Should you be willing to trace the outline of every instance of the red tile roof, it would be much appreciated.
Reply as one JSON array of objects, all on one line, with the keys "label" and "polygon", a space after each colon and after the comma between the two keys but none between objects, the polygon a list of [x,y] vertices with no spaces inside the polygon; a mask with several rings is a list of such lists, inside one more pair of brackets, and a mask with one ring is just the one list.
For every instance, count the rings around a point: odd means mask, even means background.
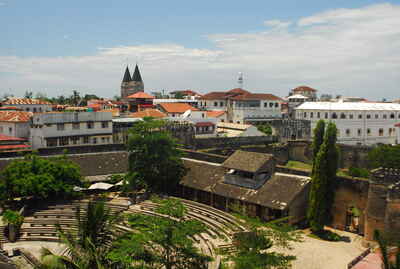
[{"label": "red tile roof", "polygon": [[25,122],[29,121],[30,117],[32,117],[33,113],[32,112],[18,111],[0,111],[0,122]]},{"label": "red tile roof", "polygon": [[169,113],[183,113],[187,111],[188,110],[194,111],[198,111],[199,109],[196,108],[189,105],[190,104],[182,103],[162,103],[158,105],[166,112]]},{"label": "red tile roof", "polygon": [[12,136],[4,135],[5,134],[0,134],[0,141],[25,141],[26,139],[16,137]]},{"label": "red tile roof", "polygon": [[142,111],[141,111],[130,114],[129,117],[136,118],[152,117],[155,118],[162,118],[167,116],[166,114],[156,109],[147,109]]},{"label": "red tile roof", "polygon": [[0,110],[23,110],[20,108],[18,108],[14,106],[2,106],[1,105]]},{"label": "red tile roof", "polygon": [[43,100],[37,99],[19,98],[11,98],[3,102],[3,104],[12,105],[29,104],[33,104],[37,105],[42,104],[46,104],[48,105],[52,103]]},{"label": "red tile roof", "polygon": [[225,111],[208,111],[207,112],[206,111],[207,117],[219,117],[225,114],[227,112]]},{"label": "red tile roof", "polygon": [[19,145],[0,145],[0,150],[7,150],[22,149],[27,149],[31,147],[28,145],[21,144]]},{"label": "red tile roof", "polygon": [[279,101],[283,101],[282,99],[272,94],[264,94],[248,93],[250,94],[245,94],[236,96],[231,98],[231,99],[236,100],[268,100]]},{"label": "red tile roof", "polygon": [[206,94],[199,98],[201,100],[211,100],[226,99],[227,97],[227,96],[226,92],[211,92],[207,94]]},{"label": "red tile roof", "polygon": [[197,127],[202,127],[211,126],[215,126],[215,124],[211,122],[198,122],[194,125]]},{"label": "red tile roof", "polygon": [[234,88],[236,89],[232,89],[227,92],[228,93],[233,94],[231,93],[236,94],[249,94],[251,93],[243,89],[239,88]]},{"label": "red tile roof", "polygon": [[126,97],[126,98],[135,99],[154,99],[155,97],[151,95],[144,92],[138,92],[136,93],[131,95]]},{"label": "red tile roof", "polygon": [[318,91],[308,86],[298,86],[300,87],[295,87],[297,88],[293,89],[294,92],[299,91],[305,91],[314,92]]},{"label": "red tile roof", "polygon": [[396,123],[398,124],[395,124],[395,127],[400,127],[400,123]]}]

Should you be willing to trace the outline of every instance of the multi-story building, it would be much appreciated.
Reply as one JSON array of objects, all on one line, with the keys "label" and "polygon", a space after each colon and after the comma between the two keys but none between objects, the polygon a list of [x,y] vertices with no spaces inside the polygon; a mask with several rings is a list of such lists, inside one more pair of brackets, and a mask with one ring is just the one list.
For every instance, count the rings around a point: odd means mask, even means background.
[{"label": "multi-story building", "polygon": [[307,97],[307,101],[316,101],[317,99],[317,90],[312,88],[308,86],[300,86],[291,90],[291,91],[289,94],[289,96],[294,95],[300,95],[306,97]]},{"label": "multi-story building", "polygon": [[18,98],[10,98],[2,102],[2,106],[12,106],[24,111],[36,113],[37,112],[48,112],[52,111],[52,107],[53,105],[49,102],[42,100],[38,99]]},{"label": "multi-story building", "polygon": [[307,86],[299,86],[299,87],[292,89],[287,98],[287,117],[292,119],[296,118],[295,117],[294,109],[298,106],[305,102],[312,102],[317,100],[317,96],[316,94],[317,90]]},{"label": "multi-story building", "polygon": [[0,134],[2,134],[15,137],[29,139],[29,127],[30,125],[29,120],[31,116],[32,118],[33,113],[24,111],[0,111]]},{"label": "multi-story building", "polygon": [[370,145],[378,143],[395,144],[397,137],[395,125],[400,121],[400,104],[390,103],[377,103],[355,102],[306,102],[296,108],[296,119],[308,120],[311,121],[311,129],[315,128],[317,121],[321,119],[334,122],[338,130],[338,142],[346,144],[359,144]]},{"label": "multi-story building", "polygon": [[208,110],[225,111],[227,112],[227,121],[233,123],[245,123],[250,120],[252,121],[275,118],[281,118],[281,105],[282,99],[272,94],[265,94],[251,93],[245,90],[238,88],[225,92],[212,92],[202,96],[199,100],[199,104],[200,108]]},{"label": "multi-story building", "polygon": [[55,112],[53,113],[43,113],[33,115],[30,122],[30,139],[33,149],[50,147],[69,146],[105,144],[112,143],[112,135],[113,129],[111,112]]}]

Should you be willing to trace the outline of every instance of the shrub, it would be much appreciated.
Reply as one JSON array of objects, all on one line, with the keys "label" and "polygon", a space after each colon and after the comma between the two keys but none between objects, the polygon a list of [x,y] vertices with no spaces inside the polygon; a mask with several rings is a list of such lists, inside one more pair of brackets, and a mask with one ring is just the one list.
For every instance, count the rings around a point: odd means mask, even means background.
[{"label": "shrub", "polygon": [[348,171],[348,175],[353,177],[357,177],[368,178],[369,176],[369,172],[368,170],[364,168],[350,167]]},{"label": "shrub", "polygon": [[3,214],[3,221],[9,224],[11,224],[19,227],[20,226],[21,226],[24,220],[24,218],[19,212],[7,209]]}]

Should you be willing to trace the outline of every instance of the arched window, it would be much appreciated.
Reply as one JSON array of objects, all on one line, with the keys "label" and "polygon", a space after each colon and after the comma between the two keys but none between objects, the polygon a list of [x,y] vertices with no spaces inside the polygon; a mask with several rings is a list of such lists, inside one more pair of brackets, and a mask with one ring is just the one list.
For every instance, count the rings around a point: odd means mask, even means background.
[{"label": "arched window", "polygon": [[383,114],[383,119],[387,119],[387,115],[385,114]]},{"label": "arched window", "polygon": [[336,113],[337,112],[333,112],[332,117],[333,119],[337,119],[338,117]]},{"label": "arched window", "polygon": [[390,116],[391,119],[394,119],[395,118],[395,114],[393,113],[391,113]]},{"label": "arched window", "polygon": [[340,116],[341,119],[346,119],[346,114],[345,113],[341,113]]}]

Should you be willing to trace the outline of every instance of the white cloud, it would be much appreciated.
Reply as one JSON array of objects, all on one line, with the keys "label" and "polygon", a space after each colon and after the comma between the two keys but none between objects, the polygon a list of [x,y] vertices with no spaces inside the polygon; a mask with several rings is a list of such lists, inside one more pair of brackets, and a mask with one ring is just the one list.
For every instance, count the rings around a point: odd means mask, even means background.
[{"label": "white cloud", "polygon": [[380,4],[357,9],[339,9],[323,12],[291,22],[276,20],[265,21],[266,30],[255,33],[215,34],[208,37],[216,49],[188,48],[178,44],[146,44],[135,46],[128,45],[108,48],[99,48],[96,55],[77,57],[63,57],[53,58],[39,57],[23,58],[15,56],[0,56],[0,91],[10,88],[19,90],[15,94],[21,94],[27,89],[40,90],[47,89],[48,95],[69,94],[71,88],[91,91],[106,96],[112,96],[119,93],[119,87],[127,57],[132,64],[137,60],[140,65],[146,89],[176,89],[191,88],[204,92],[214,90],[225,90],[236,86],[237,72],[242,71],[245,76],[245,88],[253,91],[274,93],[284,97],[291,88],[304,84],[317,88],[321,92],[356,96],[363,96],[375,99],[400,97],[400,5]]}]

